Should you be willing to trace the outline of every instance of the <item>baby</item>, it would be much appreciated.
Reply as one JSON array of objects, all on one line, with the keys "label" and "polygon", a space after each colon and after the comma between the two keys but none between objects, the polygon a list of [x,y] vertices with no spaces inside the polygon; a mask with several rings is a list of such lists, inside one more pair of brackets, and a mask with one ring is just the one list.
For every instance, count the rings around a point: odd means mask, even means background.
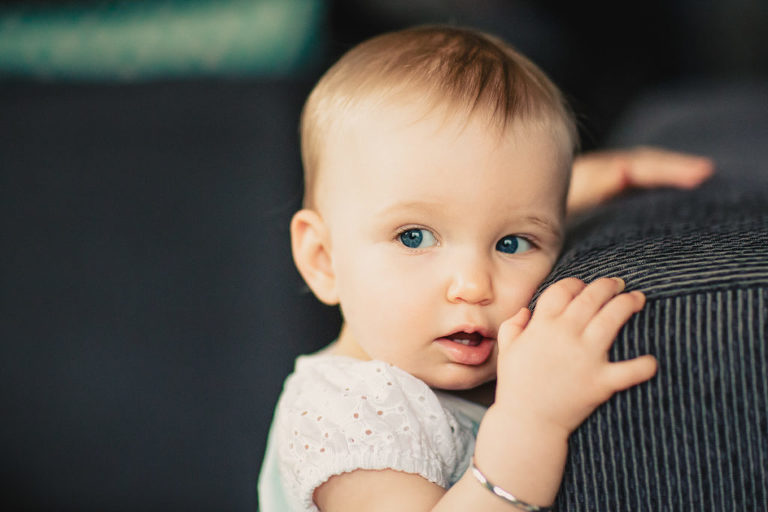
[{"label": "baby", "polygon": [[315,295],[326,304],[340,306],[344,322],[337,339],[323,351],[299,359],[278,403],[258,488],[263,512],[290,510],[545,510],[555,499],[566,458],[568,436],[598,406],[617,392],[652,378],[657,361],[650,354],[628,361],[610,362],[606,355],[621,326],[645,304],[640,291],[625,293],[621,278],[601,278],[587,285],[573,278],[556,282],[540,295],[533,315],[527,305],[552,268],[563,245],[566,198],[574,209],[588,206],[631,185],[669,184],[692,187],[709,173],[707,161],[654,150],[618,153],[572,162],[577,139],[573,118],[559,91],[535,65],[500,40],[472,30],[446,27],[418,27],[376,37],[352,49],[324,75],[309,97],[302,116],[302,149],[305,171],[305,202],[290,224],[295,265]]}]

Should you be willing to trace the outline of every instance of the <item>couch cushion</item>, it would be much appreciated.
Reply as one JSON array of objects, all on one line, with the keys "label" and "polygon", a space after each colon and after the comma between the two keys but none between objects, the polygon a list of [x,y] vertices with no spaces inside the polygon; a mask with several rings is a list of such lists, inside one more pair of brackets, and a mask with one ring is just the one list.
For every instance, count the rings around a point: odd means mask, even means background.
[{"label": "couch cushion", "polygon": [[[708,182],[694,191],[662,190],[631,194],[578,219],[569,229],[570,241],[547,283],[571,275],[590,281],[601,276],[621,276],[629,288],[645,291],[649,302],[621,331],[610,354],[615,361],[649,353],[659,358],[659,372],[653,380],[619,394],[598,409],[572,436],[567,470],[558,500],[558,510],[758,510],[768,502],[768,292],[768,175],[765,140],[768,136],[768,88],[730,87],[692,89],[685,95],[669,91],[641,101],[619,133],[618,144],[648,143],[715,156],[718,173]],[[741,153],[733,149],[750,141]]]}]

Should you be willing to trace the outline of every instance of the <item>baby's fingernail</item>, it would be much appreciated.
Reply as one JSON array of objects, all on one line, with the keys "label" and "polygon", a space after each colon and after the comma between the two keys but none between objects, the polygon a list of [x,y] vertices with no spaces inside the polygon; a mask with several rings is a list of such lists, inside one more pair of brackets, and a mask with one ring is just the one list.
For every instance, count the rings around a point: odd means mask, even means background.
[{"label": "baby's fingernail", "polygon": [[622,290],[625,286],[625,281],[622,279],[618,277],[613,277],[612,279],[617,282]]}]

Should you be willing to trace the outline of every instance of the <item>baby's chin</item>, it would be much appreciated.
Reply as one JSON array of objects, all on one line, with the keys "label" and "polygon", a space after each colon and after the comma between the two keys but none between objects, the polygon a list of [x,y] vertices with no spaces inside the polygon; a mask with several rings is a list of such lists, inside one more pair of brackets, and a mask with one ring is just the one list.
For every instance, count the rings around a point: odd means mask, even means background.
[{"label": "baby's chin", "polygon": [[438,372],[441,374],[420,377],[424,382],[432,388],[437,389],[451,391],[458,391],[471,390],[496,380],[495,365],[495,361],[492,369],[468,368],[464,367],[458,368],[449,368],[444,371]]}]

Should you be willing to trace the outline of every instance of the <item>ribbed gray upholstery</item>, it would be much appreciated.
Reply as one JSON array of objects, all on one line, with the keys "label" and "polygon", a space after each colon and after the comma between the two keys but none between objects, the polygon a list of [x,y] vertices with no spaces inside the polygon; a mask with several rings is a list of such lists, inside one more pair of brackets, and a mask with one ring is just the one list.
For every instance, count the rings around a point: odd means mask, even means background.
[{"label": "ribbed gray upholstery", "polygon": [[[571,511],[686,511],[765,510],[768,505],[768,171],[755,155],[765,151],[764,147],[755,147],[748,158],[719,160],[717,176],[701,188],[690,192],[662,190],[638,194],[608,205],[571,227],[572,244],[567,247],[549,282],[571,275],[590,281],[601,276],[620,276],[626,280],[628,289],[640,289],[647,294],[647,306],[623,328],[610,354],[615,361],[651,352],[660,362],[658,375],[649,382],[618,394],[594,413],[571,438],[571,450],[556,510]],[[768,140],[768,116],[764,125],[743,125],[742,131],[763,129],[763,141]],[[696,124],[687,126],[700,133],[703,126]],[[702,114],[700,106],[691,110]],[[660,145],[663,140],[647,140]]]},{"label": "ribbed gray upholstery", "polygon": [[763,510],[768,502],[768,458],[767,393],[765,376],[766,354],[766,308],[768,292],[763,287],[740,290],[719,290],[651,301],[646,311],[631,322],[618,344],[617,358],[645,352],[655,353],[663,365],[657,377],[647,385],[619,394],[574,435],[568,473],[560,497],[560,510],[577,511],[589,510],[684,511]]}]

